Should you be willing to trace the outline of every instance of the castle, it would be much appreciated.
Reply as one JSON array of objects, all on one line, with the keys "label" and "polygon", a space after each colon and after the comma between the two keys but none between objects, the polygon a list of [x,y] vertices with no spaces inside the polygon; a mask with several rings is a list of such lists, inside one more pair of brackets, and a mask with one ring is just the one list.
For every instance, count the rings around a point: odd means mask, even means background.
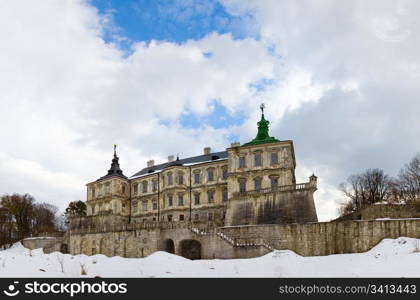
[{"label": "castle", "polygon": [[245,258],[261,256],[274,250],[288,249],[305,256],[366,252],[385,238],[420,237],[420,211],[417,206],[384,204],[369,206],[344,217],[328,222],[318,222],[313,196],[317,188],[317,177],[313,174],[307,183],[296,183],[295,174],[296,163],[292,140],[280,141],[269,135],[268,124],[261,106],[262,113],[256,137],[246,144],[233,143],[226,151],[212,153],[210,148],[205,148],[202,155],[182,159],[169,157],[167,162],[156,165],[150,160],[146,167],[129,178],[121,171],[115,145],[111,166],[106,175],[93,182],[87,184],[87,215],[82,217],[71,217],[69,230],[63,235],[25,239],[21,242],[30,249],[43,248],[46,253],[57,251],[74,254],[103,254],[109,256],[144,257],[156,251],[165,251],[192,259],[231,258]]},{"label": "castle", "polygon": [[[132,250],[136,253],[127,253],[127,248],[122,256],[142,256],[159,249],[174,252],[176,247],[172,240],[168,243],[159,231],[183,228],[200,233],[202,227],[206,231],[229,226],[318,222],[314,203],[313,194],[317,188],[317,177],[313,174],[307,183],[296,183],[295,175],[296,161],[292,140],[281,141],[269,135],[269,121],[265,119],[263,104],[257,134],[253,140],[244,144],[234,143],[224,152],[211,152],[211,147],[206,147],[202,155],[182,159],[169,156],[167,162],[155,165],[153,160],[147,162],[147,167],[130,177],[126,177],[120,167],[115,145],[111,166],[106,175],[93,182],[87,184],[87,217],[72,218],[70,226],[70,251],[74,253],[95,254],[93,253],[115,254],[116,250],[105,250],[104,242],[100,244],[103,237],[98,237],[89,243],[75,236],[85,233],[94,232],[98,233],[115,232],[117,228],[152,229],[156,231],[155,236],[149,243],[144,241],[138,244],[142,251]],[[189,249],[194,253],[179,253],[184,256],[196,258],[203,256],[202,250]],[[214,252],[211,256],[218,256]]]}]

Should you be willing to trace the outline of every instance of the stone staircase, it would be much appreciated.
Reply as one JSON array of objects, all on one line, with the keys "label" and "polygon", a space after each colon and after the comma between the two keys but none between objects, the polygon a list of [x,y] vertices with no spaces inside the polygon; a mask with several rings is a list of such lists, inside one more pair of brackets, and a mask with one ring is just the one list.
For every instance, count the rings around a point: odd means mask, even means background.
[{"label": "stone staircase", "polygon": [[274,251],[276,249],[270,245],[264,239],[259,237],[253,238],[233,238],[228,236],[221,231],[220,230],[210,231],[193,227],[189,227],[189,230],[193,233],[198,236],[204,236],[215,235],[221,239],[225,241],[233,247],[263,247],[270,251]]}]

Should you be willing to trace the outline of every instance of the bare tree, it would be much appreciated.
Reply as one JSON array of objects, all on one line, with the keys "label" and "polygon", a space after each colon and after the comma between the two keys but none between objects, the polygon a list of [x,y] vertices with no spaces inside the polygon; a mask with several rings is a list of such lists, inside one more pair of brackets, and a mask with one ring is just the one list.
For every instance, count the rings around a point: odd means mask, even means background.
[{"label": "bare tree", "polygon": [[346,182],[340,184],[339,188],[349,200],[348,202],[344,203],[339,212],[343,215],[357,210],[367,205],[379,202],[388,201],[392,184],[392,179],[380,169],[368,169],[362,173],[353,175],[348,178]]},{"label": "bare tree", "polygon": [[401,196],[406,202],[415,201],[420,199],[420,154],[417,154],[410,162],[403,167],[399,173],[397,180],[397,185]]}]

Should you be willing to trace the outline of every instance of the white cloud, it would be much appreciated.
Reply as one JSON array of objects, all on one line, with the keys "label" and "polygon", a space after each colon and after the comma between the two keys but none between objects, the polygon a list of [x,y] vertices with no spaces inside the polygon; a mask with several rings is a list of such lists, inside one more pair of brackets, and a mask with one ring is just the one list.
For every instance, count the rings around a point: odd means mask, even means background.
[{"label": "white cloud", "polygon": [[167,42],[137,43],[128,57],[114,45],[105,43],[101,36],[105,26],[112,26],[109,15],[102,17],[84,1],[44,1],[35,3],[17,0],[7,4],[0,4],[0,36],[3,42],[0,51],[0,79],[3,84],[0,95],[0,105],[2,116],[0,155],[5,160],[1,165],[4,179],[0,182],[2,192],[29,192],[41,201],[49,201],[63,208],[69,201],[85,198],[85,184],[105,174],[112,156],[112,145],[117,142],[122,168],[128,176],[145,166],[146,160],[153,158],[159,161],[177,152],[184,156],[201,153],[203,147],[209,145],[220,150],[225,147],[227,129],[216,130],[209,127],[194,130],[180,127],[178,119],[187,110],[196,114],[206,114],[213,100],[217,99],[231,110],[240,109],[243,103],[251,98],[253,91],[251,83],[272,76],[273,58],[262,44],[252,39],[235,40],[229,35],[212,34],[198,41],[189,41],[181,45]]}]

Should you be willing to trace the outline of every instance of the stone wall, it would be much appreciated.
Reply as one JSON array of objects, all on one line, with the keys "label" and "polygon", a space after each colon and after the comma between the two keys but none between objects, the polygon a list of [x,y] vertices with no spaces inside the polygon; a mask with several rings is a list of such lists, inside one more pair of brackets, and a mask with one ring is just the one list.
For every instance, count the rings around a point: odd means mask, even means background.
[{"label": "stone wall", "polygon": [[253,192],[239,193],[229,201],[226,213],[226,226],[234,226],[244,224],[249,224],[253,225],[260,224],[275,224],[298,223],[317,222],[317,216],[314,203],[313,194],[317,188],[310,183],[295,185],[303,188],[297,189],[291,185],[291,189],[282,191],[280,186],[278,191],[272,192]]},{"label": "stone wall", "polygon": [[394,220],[350,221],[301,224],[273,225],[226,227],[219,229],[226,235],[239,242],[243,239],[248,240],[259,238],[263,239],[267,244],[276,249],[287,249],[292,250],[301,255],[306,256],[328,255],[333,254],[366,252],[385,238],[397,238],[402,236],[407,237],[420,238],[420,219],[396,219]]},{"label": "stone wall", "polygon": [[46,253],[50,253],[56,251],[60,251],[61,249],[62,241],[62,237],[35,237],[31,238],[27,238],[22,240],[22,245],[27,248],[32,250],[36,249],[43,248],[44,252]]},{"label": "stone wall", "polygon": [[83,253],[89,255],[100,253],[110,256],[143,257],[157,251],[166,251],[185,256],[189,255],[183,247],[186,241],[195,240],[201,245],[200,258],[247,258],[263,255],[274,249],[290,249],[303,256],[310,256],[364,252],[372,248],[384,238],[396,238],[402,236],[420,238],[420,219],[399,219],[397,220],[356,221],[331,222],[302,224],[288,224],[236,226],[217,228],[198,228],[190,227],[187,223],[172,225],[143,227],[133,226],[102,232],[91,230],[70,232],[70,253],[75,254]]}]

